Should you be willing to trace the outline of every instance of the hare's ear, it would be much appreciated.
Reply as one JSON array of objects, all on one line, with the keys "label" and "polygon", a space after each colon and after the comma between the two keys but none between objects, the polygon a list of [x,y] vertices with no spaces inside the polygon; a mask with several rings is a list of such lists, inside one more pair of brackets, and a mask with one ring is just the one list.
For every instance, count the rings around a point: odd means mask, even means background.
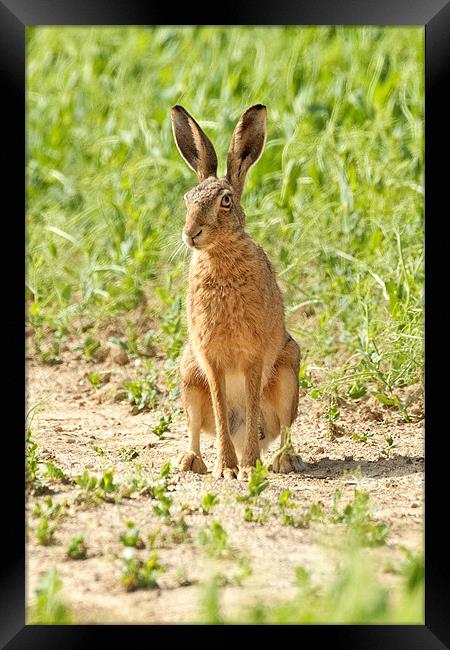
[{"label": "hare's ear", "polygon": [[178,105],[172,108],[171,115],[174,138],[181,155],[191,169],[196,172],[200,181],[202,181],[210,176],[216,176],[217,168],[217,157],[214,148],[212,144],[201,128],[189,113],[182,107]]},{"label": "hare's ear", "polygon": [[235,128],[228,153],[227,164],[227,178],[239,196],[242,194],[245,178],[249,169],[261,156],[264,148],[267,130],[267,111],[264,105],[258,104],[251,107],[245,111]]}]

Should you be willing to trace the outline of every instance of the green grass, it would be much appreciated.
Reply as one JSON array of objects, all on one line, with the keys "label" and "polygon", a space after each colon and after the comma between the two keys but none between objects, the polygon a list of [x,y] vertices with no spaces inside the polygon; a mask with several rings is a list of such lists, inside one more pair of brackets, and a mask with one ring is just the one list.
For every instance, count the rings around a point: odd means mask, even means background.
[{"label": "green grass", "polygon": [[36,597],[34,606],[29,610],[27,623],[32,624],[44,624],[59,625],[72,623],[72,617],[69,610],[61,598],[60,593],[63,587],[63,585],[55,567],[41,578],[39,585],[35,592]]},{"label": "green grass", "polygon": [[270,604],[263,601],[248,603],[247,607],[241,605],[234,613],[224,614],[219,580],[214,576],[204,588],[199,607],[201,622],[211,624],[235,623],[266,624],[322,624],[326,623],[345,624],[423,624],[424,576],[423,554],[413,555],[407,551],[405,561],[394,571],[401,575],[401,585],[394,597],[382,578],[377,575],[373,562],[363,554],[358,546],[349,545],[345,550],[340,550],[333,580],[326,584],[321,584],[302,566],[296,567],[295,578],[297,593],[292,599]]},{"label": "green grass", "polygon": [[165,572],[165,568],[159,564],[157,552],[153,552],[146,561],[136,556],[134,548],[127,546],[124,551],[122,556],[118,558],[121,565],[120,574],[120,580],[126,591],[131,592],[139,589],[156,588],[158,587],[157,579],[160,574]]},{"label": "green grass", "polygon": [[74,536],[70,539],[69,543],[66,548],[66,553],[67,557],[73,560],[82,560],[86,559],[87,555],[87,548],[84,537],[84,536],[79,534]]},{"label": "green grass", "polygon": [[[243,109],[259,101],[268,105],[268,139],[265,154],[250,173],[243,199],[249,232],[265,247],[277,270],[284,292],[288,325],[303,349],[302,383],[313,397],[357,396],[369,390],[394,402],[396,388],[422,379],[423,350],[423,28],[366,27],[245,27],[84,28],[36,27],[27,29],[27,282],[28,320],[36,330],[35,343],[43,361],[60,363],[60,345],[69,331],[93,342],[104,318],[124,314],[124,335],[131,349],[143,350],[149,341],[165,354],[169,376],[185,339],[184,301],[188,255],[179,249],[184,216],[183,193],[195,184],[195,177],[179,156],[170,129],[170,106],[180,102],[195,116],[217,146],[221,174],[232,130]],[[140,305],[148,326],[136,334],[136,320],[126,312]],[[91,334],[81,331],[82,324],[91,322]]]}]

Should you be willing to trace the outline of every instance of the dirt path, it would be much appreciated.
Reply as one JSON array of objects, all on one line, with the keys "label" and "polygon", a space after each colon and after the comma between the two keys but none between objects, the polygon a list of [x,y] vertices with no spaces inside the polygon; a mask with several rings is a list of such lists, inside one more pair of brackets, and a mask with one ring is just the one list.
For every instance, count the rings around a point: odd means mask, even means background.
[{"label": "dirt path", "polygon": [[[167,570],[158,580],[160,588],[126,592],[119,581],[116,555],[124,550],[119,538],[126,520],[133,520],[144,538],[160,524],[150,496],[136,492],[117,503],[104,502],[94,507],[72,503],[80,490],[72,485],[53,484],[53,502],[69,500],[69,513],[58,522],[54,544],[45,547],[36,543],[36,519],[30,516],[36,501],[43,502],[44,497],[29,497],[27,565],[29,604],[33,600],[39,577],[55,565],[64,585],[63,596],[77,622],[198,622],[202,584],[214,570],[232,578],[241,570],[236,559],[211,560],[195,541],[201,527],[217,518],[227,531],[231,546],[237,548],[237,558],[248,557],[253,571],[241,585],[229,584],[223,588],[224,607],[232,612],[238,602],[282,598],[294,593],[294,570],[299,564],[311,570],[318,579],[328,579],[334,567],[326,543],[327,529],[317,524],[304,529],[284,526],[276,512],[279,493],[288,488],[302,511],[320,500],[329,510],[336,487],[342,488],[344,498],[350,498],[357,482],[351,477],[360,466],[360,488],[369,493],[376,517],[390,526],[389,544],[370,551],[381,571],[386,562],[401,559],[399,543],[414,551],[422,547],[423,527],[423,420],[408,424],[398,420],[398,414],[377,404],[372,398],[342,404],[337,435],[328,437],[323,414],[323,405],[302,396],[292,438],[308,469],[302,475],[269,475],[270,486],[262,495],[273,504],[275,514],[263,524],[243,521],[243,504],[236,501],[236,494],[246,493],[246,485],[215,480],[211,477],[171,471],[170,487],[175,509],[186,503],[185,518],[193,542],[166,542],[158,551],[159,560]],[[28,360],[28,407],[42,401],[31,427],[43,461],[51,461],[72,478],[87,469],[94,474],[114,466],[116,482],[125,483],[133,476],[155,481],[163,463],[187,448],[187,435],[182,414],[175,416],[166,440],[158,440],[151,430],[162,414],[158,411],[132,416],[128,402],[115,403],[108,398],[111,387],[133,371],[106,362],[98,365],[97,370],[111,370],[111,381],[103,388],[95,391],[87,380],[86,373],[97,366],[76,360],[53,367]],[[66,556],[67,541],[76,533],[84,534],[88,550],[87,560],[71,561]],[[198,510],[204,493],[219,494],[220,502],[209,516]],[[210,471],[214,461],[213,441],[203,438],[204,459]],[[420,414],[423,404],[419,390],[409,389],[414,412]],[[383,455],[389,435],[398,443],[388,458]],[[134,460],[124,460],[127,450],[134,450],[139,454]],[[383,579],[395,583],[396,577],[385,573]],[[355,435],[367,434],[365,442],[355,440]],[[147,558],[149,549],[137,552]]]}]

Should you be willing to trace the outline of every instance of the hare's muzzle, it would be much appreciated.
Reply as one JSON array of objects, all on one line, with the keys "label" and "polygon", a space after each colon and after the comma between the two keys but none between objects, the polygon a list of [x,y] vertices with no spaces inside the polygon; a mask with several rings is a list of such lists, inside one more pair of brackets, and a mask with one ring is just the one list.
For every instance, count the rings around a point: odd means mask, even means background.
[{"label": "hare's muzzle", "polygon": [[183,241],[191,248],[195,248],[198,241],[198,239],[202,232],[202,229],[197,226],[191,227],[183,229],[182,237]]}]

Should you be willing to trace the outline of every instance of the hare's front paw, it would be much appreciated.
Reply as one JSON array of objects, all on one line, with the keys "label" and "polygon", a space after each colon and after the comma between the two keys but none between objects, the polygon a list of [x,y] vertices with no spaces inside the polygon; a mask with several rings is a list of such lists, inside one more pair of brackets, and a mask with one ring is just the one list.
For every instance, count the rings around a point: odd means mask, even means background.
[{"label": "hare's front paw", "polygon": [[231,460],[228,462],[222,458],[218,458],[213,473],[213,477],[216,479],[222,478],[229,479],[236,479],[238,475],[239,470],[237,464],[237,459]]},{"label": "hare's front paw", "polygon": [[241,466],[239,472],[238,476],[238,480],[243,481],[247,481],[250,479],[251,473],[254,468],[254,466],[248,465],[243,465],[245,466]]},{"label": "hare's front paw", "polygon": [[206,466],[203,461],[202,458],[193,452],[183,452],[177,457],[176,464],[181,471],[190,471],[201,474],[206,474],[207,470]]},{"label": "hare's front paw", "polygon": [[292,472],[299,473],[306,469],[306,465],[302,460],[300,456],[290,453],[282,453],[281,455],[275,458],[273,462],[272,469],[275,473],[281,473],[283,474]]},{"label": "hare's front paw", "polygon": [[216,465],[216,466],[213,472],[213,477],[216,479],[224,478],[225,479],[236,479],[239,471],[237,466],[231,468],[223,467]]}]

